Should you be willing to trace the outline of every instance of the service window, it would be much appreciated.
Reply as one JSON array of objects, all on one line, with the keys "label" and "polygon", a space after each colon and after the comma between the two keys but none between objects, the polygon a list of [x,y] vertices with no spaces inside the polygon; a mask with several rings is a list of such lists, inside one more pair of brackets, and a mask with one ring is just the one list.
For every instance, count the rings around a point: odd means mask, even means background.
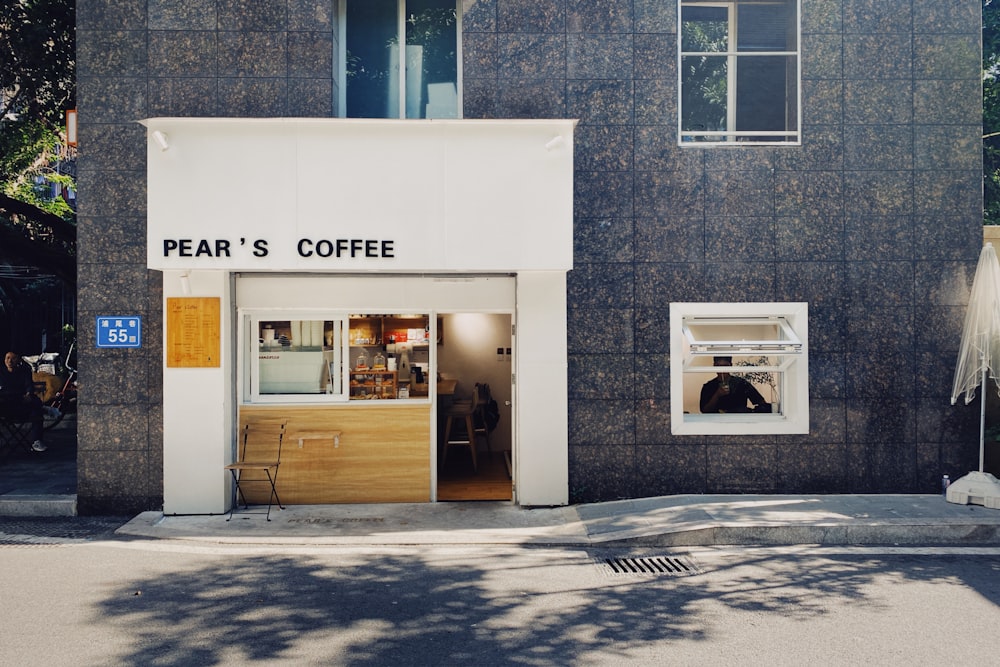
[{"label": "service window", "polygon": [[348,335],[348,321],[346,317],[312,312],[267,312],[243,312],[241,319],[244,364],[243,401],[252,403],[303,402],[326,402],[346,400],[345,381]]},{"label": "service window", "polygon": [[428,399],[431,371],[429,343],[432,334],[430,314],[383,315],[269,310],[241,310],[240,317],[243,363],[242,400],[247,403],[318,403],[372,400]]},{"label": "service window", "polygon": [[672,432],[676,434],[784,434],[809,432],[808,400],[807,303],[672,303],[670,308],[671,358],[671,412]]},{"label": "service window", "polygon": [[351,314],[349,322],[350,351],[349,392],[351,400],[409,399],[428,399],[431,373],[429,344],[431,333],[429,314]]}]

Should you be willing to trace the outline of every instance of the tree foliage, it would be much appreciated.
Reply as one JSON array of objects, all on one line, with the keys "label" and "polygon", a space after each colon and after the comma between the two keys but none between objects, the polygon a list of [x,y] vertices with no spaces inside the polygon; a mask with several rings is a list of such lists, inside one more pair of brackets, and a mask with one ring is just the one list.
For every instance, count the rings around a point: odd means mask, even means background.
[{"label": "tree foliage", "polygon": [[[35,267],[39,274],[51,275],[75,285],[75,213],[61,195],[64,188],[73,188],[72,155],[68,155],[63,134],[65,111],[75,107],[75,0],[7,0],[0,4],[0,263],[16,267]],[[0,298],[11,291],[0,284]]]}]

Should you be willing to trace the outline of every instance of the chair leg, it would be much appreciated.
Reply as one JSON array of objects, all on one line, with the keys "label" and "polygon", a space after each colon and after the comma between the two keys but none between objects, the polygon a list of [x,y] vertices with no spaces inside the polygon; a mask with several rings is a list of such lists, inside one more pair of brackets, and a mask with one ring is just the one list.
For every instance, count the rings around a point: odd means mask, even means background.
[{"label": "chair leg", "polygon": [[236,508],[239,504],[240,496],[243,500],[244,510],[248,509],[248,503],[244,494],[240,486],[240,476],[238,472],[234,470],[230,470],[233,481],[232,503],[227,521],[230,521]]},{"label": "chair leg", "polygon": [[453,421],[450,415],[446,419],[444,434],[444,443],[443,445],[440,466],[443,470],[445,464],[449,445],[449,439]]},{"label": "chair leg", "polygon": [[274,500],[280,509],[285,509],[280,500],[276,491],[276,477],[277,471],[273,477],[272,476],[269,470],[265,470],[266,473],[271,486],[271,496],[269,496],[269,501],[266,520],[270,521],[269,517],[272,504]]},{"label": "chair leg", "polygon": [[474,421],[472,415],[468,415],[465,419],[466,423],[466,428],[474,471],[478,472],[477,458],[476,453],[476,443],[475,438]]},{"label": "chair leg", "polygon": [[[225,521],[230,521],[236,508],[239,506],[241,497],[244,510],[249,510],[249,503],[240,484],[241,471],[230,470],[233,480],[233,485],[232,502],[228,517]],[[276,473],[272,476],[270,470],[265,470],[267,481],[271,487],[267,511],[267,521],[270,521],[270,515],[271,507],[276,504],[280,509],[284,510],[285,508],[276,490]],[[248,480],[263,482],[264,480]]]},{"label": "chair leg", "polygon": [[229,515],[226,520],[227,522],[231,520],[237,504],[239,488],[236,472],[231,470],[231,474],[233,483],[233,488],[231,496],[231,505]]},{"label": "chair leg", "polygon": [[484,419],[484,425],[482,431],[486,443],[487,449],[488,458],[492,460],[492,450],[490,440],[489,430],[485,423]]},{"label": "chair leg", "polygon": [[[476,452],[475,434],[473,418],[470,414],[463,417],[465,424],[467,441],[469,446],[474,470],[478,471]],[[447,451],[452,444],[466,444],[465,441],[451,441],[451,435],[453,423],[453,416],[449,415],[446,420],[444,439],[444,444],[441,459],[441,468],[444,468],[447,456]]]}]

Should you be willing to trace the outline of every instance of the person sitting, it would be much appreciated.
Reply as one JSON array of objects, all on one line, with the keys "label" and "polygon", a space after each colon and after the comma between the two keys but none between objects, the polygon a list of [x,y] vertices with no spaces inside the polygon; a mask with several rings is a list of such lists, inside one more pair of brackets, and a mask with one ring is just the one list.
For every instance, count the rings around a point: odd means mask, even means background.
[{"label": "person sitting", "polygon": [[30,368],[17,353],[10,351],[5,354],[4,363],[0,369],[0,408],[12,415],[15,419],[30,422],[31,427],[32,451],[43,452],[48,448],[42,441],[44,407],[40,399],[35,393],[32,373]]},{"label": "person sitting", "polygon": [[[702,413],[746,413],[756,411],[769,411],[770,406],[766,402],[758,390],[749,382],[742,378],[734,376],[727,372],[718,372],[716,377],[703,385],[700,397],[700,409]],[[732,366],[732,358],[724,356],[715,356],[713,360],[713,366]]]}]

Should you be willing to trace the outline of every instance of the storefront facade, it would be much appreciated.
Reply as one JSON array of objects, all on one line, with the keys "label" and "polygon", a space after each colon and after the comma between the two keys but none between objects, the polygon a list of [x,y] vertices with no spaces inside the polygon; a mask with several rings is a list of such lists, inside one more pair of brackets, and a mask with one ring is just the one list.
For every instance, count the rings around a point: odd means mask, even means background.
[{"label": "storefront facade", "polygon": [[[509,451],[515,501],[533,506],[567,503],[565,275],[572,262],[572,121],[406,121],[331,119],[172,119],[148,119],[148,266],[164,273],[164,511],[171,514],[224,512],[230,497],[219,465],[235,461],[239,427],[260,419],[287,419],[290,432],[338,431],[337,443],[309,440],[286,446],[278,489],[289,503],[435,501],[436,477],[444,443],[438,432],[438,383],[419,376],[442,377],[437,351],[445,345],[438,329],[444,312],[509,312],[515,329],[502,346],[512,348],[515,391],[509,415],[515,435]],[[203,330],[214,326],[197,318],[206,298],[218,300],[219,345],[214,353],[200,348]],[[212,175],[222,171],[249,191],[267,194],[236,202],[220,197]],[[469,391],[478,378],[456,377],[459,392]],[[328,155],[338,155],[340,168],[329,168]],[[303,489],[308,476],[320,478]]]},{"label": "storefront facade", "polygon": [[[244,316],[270,322],[349,320],[352,315],[420,314],[436,332],[438,314],[459,311],[445,300],[356,302],[305,297],[295,317],[267,319],[274,303],[243,301],[243,284],[288,280],[322,281],[425,278],[505,282],[507,302],[482,307],[516,322],[515,457],[518,502],[554,504],[680,493],[789,493],[926,492],[976,466],[976,412],[949,405],[950,379],[981,235],[980,3],[878,0],[741,2],[524,2],[477,0],[455,3],[456,67],[428,82],[423,105],[410,106],[407,87],[391,88],[376,107],[438,120],[334,122],[355,110],[351,1],[173,2],[103,0],[79,3],[79,195],[81,371],[85,385],[103,388],[80,398],[80,512],[117,510],[220,511],[225,501],[224,465],[246,401]],[[537,181],[475,157],[454,175],[464,187],[416,207],[411,202],[442,184],[436,154],[463,143],[443,137],[395,155],[390,172],[426,185],[403,196],[367,189],[389,163],[370,147],[405,145],[408,125],[505,132],[503,119],[552,119],[575,126],[508,146],[529,162],[570,159],[571,189],[520,202],[511,180]],[[220,298],[220,369],[170,367],[168,298]],[[735,419],[700,413],[699,392],[729,347],[731,371],[766,356],[756,371],[779,381],[761,387],[774,411]],[[143,316],[145,337],[140,350],[97,350],[88,323],[111,313]],[[204,140],[227,139],[224,151],[186,163],[196,119],[218,119]],[[291,159],[290,147],[322,163],[315,173],[272,169],[262,155]],[[532,209],[556,198],[561,206],[557,248]],[[312,221],[365,216],[373,200],[383,218],[341,233]],[[163,195],[161,176],[175,159],[185,196]],[[766,58],[767,88],[739,78],[754,58]],[[728,31],[727,46],[698,42],[693,25]],[[694,94],[716,78],[730,87],[725,103]],[[562,387],[553,394],[545,364],[562,365]],[[352,133],[328,144],[323,132],[352,124]],[[188,389],[196,385],[213,397],[212,414]],[[197,501],[179,502],[173,490],[188,482]],[[462,221],[439,232],[456,200]],[[279,133],[311,127],[284,148]],[[750,331],[763,333],[745,349],[733,345]],[[267,240],[267,258],[253,257],[256,240]],[[747,110],[769,109],[746,129]],[[717,324],[726,314],[739,317],[738,329]],[[401,72],[413,53],[392,52]],[[537,450],[553,457],[526,465]],[[430,393],[413,405],[436,407]]]}]

